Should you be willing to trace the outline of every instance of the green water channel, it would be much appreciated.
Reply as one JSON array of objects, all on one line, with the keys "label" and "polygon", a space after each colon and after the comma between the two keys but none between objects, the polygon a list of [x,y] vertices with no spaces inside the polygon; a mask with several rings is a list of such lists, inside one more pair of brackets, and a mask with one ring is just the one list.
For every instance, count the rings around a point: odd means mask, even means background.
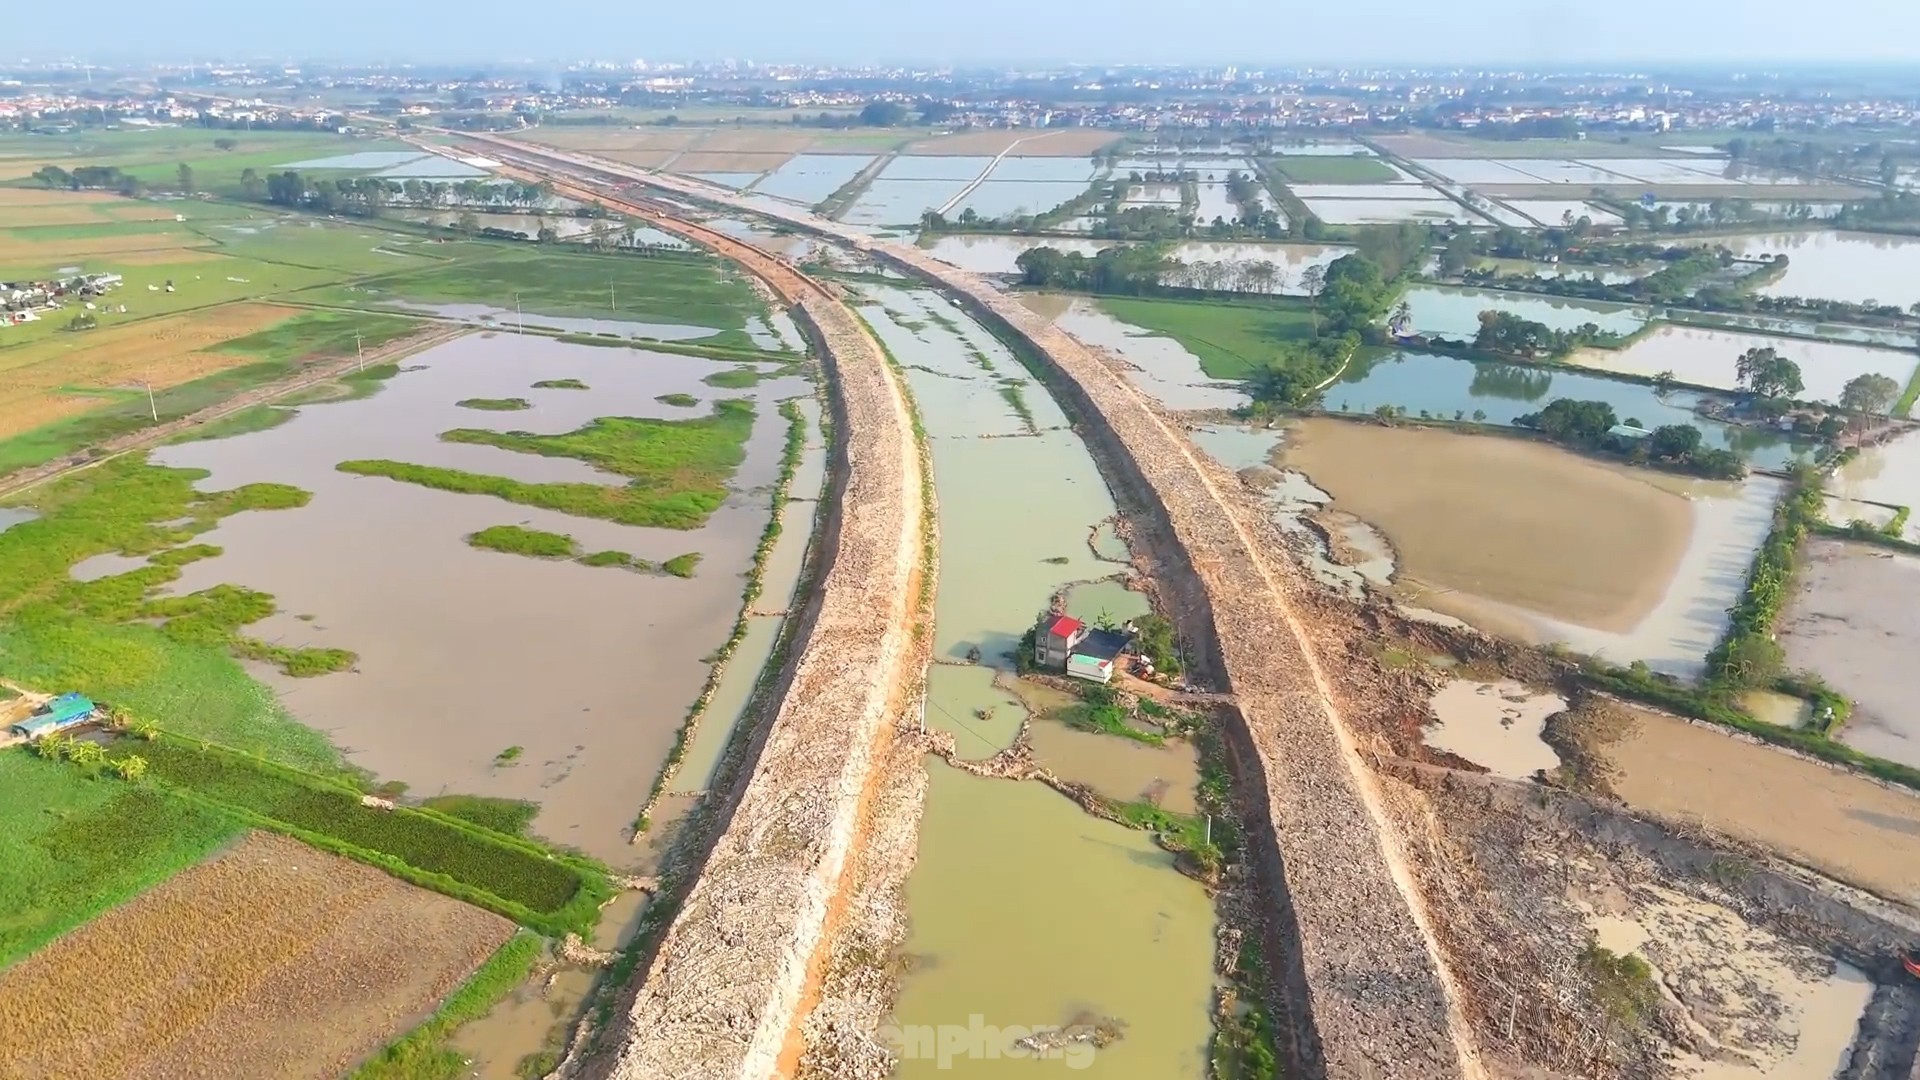
[{"label": "green water channel", "polygon": [[[1070,1074],[1114,1078],[1205,1077],[1213,989],[1215,910],[1201,886],[1178,873],[1149,835],[1096,818],[1041,783],[978,778],[929,758],[930,782],[918,858],[907,888],[912,970],[904,979],[892,1024],[906,1036],[899,1078]],[[1094,530],[1116,510],[1089,454],[1043,389],[990,334],[931,292],[869,287],[859,309],[906,371],[929,440],[940,515],[940,581],[936,604],[935,663],[928,680],[927,723],[954,731],[960,756],[980,759],[1011,743],[1021,721],[1037,708],[1034,742],[1043,763],[1118,798],[1156,797],[1169,810],[1191,812],[1198,769],[1190,746],[1151,747],[1069,729],[1046,713],[1072,699],[1014,680],[1011,652],[1054,594],[1067,590],[1070,608],[1124,619],[1146,612],[1144,597],[1111,580],[1126,552],[1111,529]],[[1034,1060],[1015,1045],[1027,1029],[1102,1021],[1120,1024],[1122,1037],[1104,1048],[1077,1047],[1052,1059]],[[1020,379],[1034,434],[999,391],[1006,378]]]}]

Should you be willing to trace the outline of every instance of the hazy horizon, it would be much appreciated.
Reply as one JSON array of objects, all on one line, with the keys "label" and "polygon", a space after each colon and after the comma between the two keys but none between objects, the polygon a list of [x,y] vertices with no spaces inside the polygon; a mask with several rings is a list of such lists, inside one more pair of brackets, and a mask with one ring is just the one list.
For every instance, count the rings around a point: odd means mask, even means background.
[{"label": "hazy horizon", "polygon": [[1480,66],[1594,64],[1678,66],[1920,63],[1920,4],[1889,5],[1880,0],[1830,0],[1809,20],[1805,6],[1780,0],[1623,0],[1611,5],[1472,0],[1447,5],[1409,0],[1364,0],[1334,7],[1291,10],[1267,0],[1218,0],[1193,14],[1147,0],[1111,0],[1093,7],[1061,0],[976,0],[950,10],[855,0],[812,5],[740,0],[728,5],[641,12],[602,0],[562,0],[535,8],[486,2],[341,0],[286,27],[261,18],[276,9],[240,0],[198,0],[185,9],[138,0],[94,0],[83,23],[53,19],[16,19],[0,52],[5,59],[110,61],[263,58],[445,62],[602,60],[743,60],[853,64],[983,64],[1004,63]]}]

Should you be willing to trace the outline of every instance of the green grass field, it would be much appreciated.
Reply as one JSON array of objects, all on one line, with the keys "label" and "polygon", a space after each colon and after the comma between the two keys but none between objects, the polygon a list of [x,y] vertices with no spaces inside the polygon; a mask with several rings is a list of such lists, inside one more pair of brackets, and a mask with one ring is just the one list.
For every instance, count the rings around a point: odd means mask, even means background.
[{"label": "green grass field", "polygon": [[1274,161],[1274,166],[1292,182],[1304,184],[1366,184],[1391,182],[1400,178],[1398,173],[1378,158],[1350,156],[1283,156]]},{"label": "green grass field", "polygon": [[218,250],[231,256],[330,272],[332,280],[434,267],[457,258],[492,257],[500,250],[492,247],[466,247],[462,250],[446,250],[454,245],[433,245],[412,234],[382,229],[376,222],[333,222],[297,215],[276,215],[263,206],[259,218],[208,223],[195,230],[218,245]]},{"label": "green grass field", "polygon": [[206,856],[241,831],[238,821],[148,788],[137,788],[109,779],[85,779],[76,768],[38,759],[22,748],[0,752],[0,970],[58,936]]},{"label": "green grass field", "polygon": [[576,459],[631,480],[624,487],[587,483],[533,483],[439,467],[384,460],[352,460],[338,464],[341,471],[402,481],[459,493],[491,495],[514,503],[633,525],[683,529],[698,529],[726,498],[725,483],[742,460],[756,414],[751,401],[718,401],[711,416],[682,420],[602,417],[575,431],[557,435],[461,428],[441,434],[444,441],[497,447],[515,452]]},{"label": "green grass field", "polygon": [[418,304],[479,303],[513,312],[517,300],[525,315],[626,320],[710,327],[714,332],[743,330],[749,318],[764,307],[747,283],[711,256],[674,254],[640,257],[552,251],[548,249],[500,247],[489,257],[374,278],[355,288],[326,287],[308,295],[316,301],[354,306],[383,305],[397,301]]},{"label": "green grass field", "polygon": [[1097,302],[1107,312],[1122,321],[1175,340],[1198,357],[1206,374],[1216,379],[1242,379],[1270,361],[1279,342],[1304,340],[1312,336],[1312,313],[1304,301],[1276,300],[1242,303],[1101,297]]}]

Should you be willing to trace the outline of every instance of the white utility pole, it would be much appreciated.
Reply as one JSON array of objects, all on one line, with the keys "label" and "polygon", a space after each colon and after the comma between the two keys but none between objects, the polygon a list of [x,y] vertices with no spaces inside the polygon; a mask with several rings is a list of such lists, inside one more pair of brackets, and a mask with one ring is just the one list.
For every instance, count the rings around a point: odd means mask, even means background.
[{"label": "white utility pole", "polygon": [[365,368],[364,363],[364,352],[361,332],[356,332],[356,341],[357,367],[359,372],[364,373]]},{"label": "white utility pole", "polygon": [[158,423],[157,407],[150,380],[145,380],[145,388],[149,399],[150,413],[154,422]]},{"label": "white utility pole", "polygon": [[516,322],[519,334],[524,335],[524,322],[521,310],[521,303],[519,293],[514,294],[516,309]]}]

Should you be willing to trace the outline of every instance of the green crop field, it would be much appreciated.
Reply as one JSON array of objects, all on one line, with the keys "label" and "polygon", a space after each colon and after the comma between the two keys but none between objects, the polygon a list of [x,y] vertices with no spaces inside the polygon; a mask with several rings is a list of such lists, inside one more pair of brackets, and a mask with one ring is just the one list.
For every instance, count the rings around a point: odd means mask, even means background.
[{"label": "green crop field", "polygon": [[1101,297],[1098,305],[1121,321],[1176,340],[1198,358],[1206,374],[1217,379],[1243,379],[1272,359],[1277,343],[1304,340],[1312,336],[1312,313],[1304,301],[1270,300],[1254,303],[1237,303]]},{"label": "green crop field", "polygon": [[210,223],[197,230],[216,243],[222,254],[330,272],[335,282],[350,276],[375,275],[437,266],[456,257],[497,256],[499,248],[469,248],[463,253],[446,250],[453,245],[434,245],[412,234],[391,231],[374,224],[328,222],[303,216],[270,214],[264,206],[258,219]]},{"label": "green crop field", "polygon": [[215,350],[255,357],[264,362],[288,365],[328,358],[353,356],[359,348],[371,349],[387,344],[420,330],[422,324],[416,320],[384,314],[350,311],[313,311],[300,314],[258,332],[219,344]]},{"label": "green crop field", "polygon": [[1392,182],[1401,178],[1396,171],[1378,158],[1354,156],[1293,156],[1277,158],[1273,164],[1291,182],[1305,184],[1364,184]]},{"label": "green crop field", "polygon": [[138,788],[105,778],[88,780],[72,767],[38,759],[22,748],[0,752],[0,912],[0,970],[61,934],[199,860],[242,830],[238,821],[149,788]]}]

